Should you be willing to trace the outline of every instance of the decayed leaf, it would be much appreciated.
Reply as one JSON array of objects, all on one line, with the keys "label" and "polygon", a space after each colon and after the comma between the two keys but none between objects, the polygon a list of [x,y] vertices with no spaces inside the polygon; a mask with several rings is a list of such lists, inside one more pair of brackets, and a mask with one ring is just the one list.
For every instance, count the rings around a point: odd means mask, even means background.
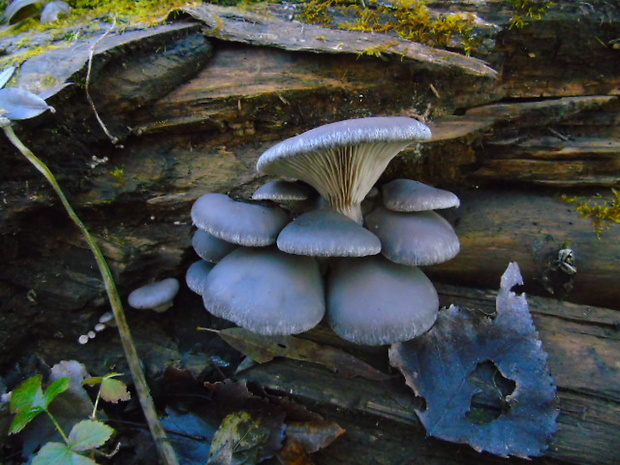
[{"label": "decayed leaf", "polygon": [[278,454],[278,459],[285,465],[312,465],[313,463],[309,455],[326,447],[345,432],[337,423],[326,421],[308,421],[304,422],[288,422],[287,424],[285,444]]},{"label": "decayed leaf", "polygon": [[287,423],[287,427],[286,434],[287,440],[292,440],[303,445],[304,450],[309,453],[314,453],[326,447],[346,431],[336,423],[328,421],[314,421],[312,422],[293,422]]},{"label": "decayed leaf", "polygon": [[10,23],[15,23],[29,18],[38,15],[41,9],[41,0],[13,0],[6,8],[3,14],[5,20]]},{"label": "decayed leaf", "polygon": [[47,104],[42,98],[31,92],[20,88],[11,87],[0,89],[0,110],[2,110],[2,116],[12,120],[21,120],[35,117],[48,110],[55,112],[54,108]]},{"label": "decayed leaf", "polygon": [[10,66],[2,71],[1,73],[0,71],[0,88],[3,88],[13,75],[16,69],[14,66]]},{"label": "decayed leaf", "polygon": [[373,380],[384,380],[391,377],[381,372],[370,365],[343,351],[329,346],[323,346],[314,342],[293,336],[263,336],[242,328],[230,328],[216,331],[227,343],[248,357],[260,363],[266,363],[277,357],[281,357],[323,365],[333,371],[337,372],[346,377],[353,377],[358,376]]},{"label": "decayed leaf", "polygon": [[[494,319],[475,311],[451,307],[441,312],[434,327],[422,337],[390,347],[390,362],[404,374],[409,386],[426,401],[426,410],[416,412],[430,435],[453,442],[470,444],[477,451],[487,451],[498,455],[527,457],[540,455],[556,428],[556,388],[546,365],[547,360],[531,318],[525,297],[510,290],[523,282],[516,263],[511,263],[502,277],[496,306],[497,313]],[[472,399],[478,392],[472,377],[484,365],[496,368],[499,376],[514,386],[514,390],[503,398],[503,410],[491,422],[477,422],[471,415]]]},{"label": "decayed leaf", "polygon": [[55,0],[50,2],[46,4],[41,13],[41,23],[46,24],[57,21],[61,16],[68,16],[71,12],[71,6],[64,1],[59,0]]},{"label": "decayed leaf", "polygon": [[179,411],[174,408],[168,407],[166,410],[166,417],[162,419],[162,424],[169,434],[181,465],[200,464],[205,464],[209,454],[211,441],[217,428],[217,421],[204,413],[211,413],[210,409],[206,408],[201,411]]},{"label": "decayed leaf", "polygon": [[212,441],[208,465],[257,464],[267,458],[272,457],[281,447],[284,433],[283,414],[274,416],[253,415],[247,411],[238,411],[225,416]]}]

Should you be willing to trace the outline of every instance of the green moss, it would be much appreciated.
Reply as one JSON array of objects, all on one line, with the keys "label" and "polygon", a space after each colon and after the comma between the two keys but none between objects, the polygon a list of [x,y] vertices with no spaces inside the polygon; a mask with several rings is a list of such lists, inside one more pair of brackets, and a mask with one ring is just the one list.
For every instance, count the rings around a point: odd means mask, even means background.
[{"label": "green moss", "polygon": [[[126,25],[145,27],[155,26],[164,22],[171,11],[191,3],[185,0],[73,0],[71,14],[53,23],[43,25],[38,18],[31,18],[6,28],[0,32],[0,39],[5,38],[9,39],[21,35],[20,39],[14,44],[13,49],[27,46],[33,41],[33,37],[37,34],[37,45],[19,53],[14,53],[0,58],[0,68],[13,65],[18,66],[27,59],[53,49],[64,48],[71,45],[84,31],[91,32],[101,28],[100,23],[116,21],[116,31],[122,31]],[[46,32],[46,40],[43,44],[41,32]]]},{"label": "green moss", "polygon": [[562,199],[569,204],[576,205],[576,209],[582,217],[591,219],[596,233],[599,238],[602,236],[602,232],[610,228],[612,224],[620,224],[620,190],[612,189],[612,196],[602,197],[604,196],[597,196],[592,198],[588,198],[572,196],[563,196]]},{"label": "green moss", "polygon": [[551,6],[553,6],[553,2],[548,0],[508,0],[515,10],[515,14],[511,19],[509,25],[510,28],[516,27],[517,28],[521,28],[527,26],[531,20],[540,20],[548,11]]},{"label": "green moss", "polygon": [[115,16],[120,24],[126,21],[143,23],[148,26],[162,23],[171,11],[191,3],[186,0],[113,0],[108,1],[104,0],[75,0],[73,3],[74,8],[72,12],[72,16],[76,16],[82,19],[89,18],[103,18]]},{"label": "green moss", "polygon": [[369,47],[359,54],[364,55],[373,56],[379,58],[383,57],[383,54],[399,43],[395,41],[390,41],[392,42],[387,42],[373,47]]},{"label": "green moss", "polygon": [[0,69],[3,69],[9,66],[18,66],[31,57],[36,56],[51,50],[64,48],[68,45],[43,45],[30,48],[19,53],[6,56],[0,58]]},{"label": "green moss", "polygon": [[434,15],[428,8],[422,0],[398,0],[391,5],[387,5],[375,2],[366,2],[365,7],[356,1],[340,0],[315,0],[304,3],[300,19],[311,24],[319,24],[329,27],[334,27],[334,16],[346,18],[336,26],[343,29],[370,32],[392,32],[405,39],[423,43],[436,47],[447,47],[457,35],[467,54],[471,53],[479,44],[480,40],[475,36],[475,23],[473,15],[461,13],[454,13],[443,15]]}]

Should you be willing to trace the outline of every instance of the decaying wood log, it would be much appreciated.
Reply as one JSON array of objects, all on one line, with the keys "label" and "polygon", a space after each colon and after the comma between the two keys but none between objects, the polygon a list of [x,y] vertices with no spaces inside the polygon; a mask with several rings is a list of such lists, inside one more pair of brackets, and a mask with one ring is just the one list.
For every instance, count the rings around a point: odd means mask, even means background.
[{"label": "decaying wood log", "polygon": [[[530,296],[530,303],[560,389],[561,428],[545,457],[533,463],[617,464],[620,458],[615,442],[619,429],[618,312],[617,274],[620,258],[618,228],[611,228],[598,239],[590,222],[559,198],[575,186],[588,188],[587,195],[619,184],[620,74],[617,67],[618,7],[606,1],[578,2],[559,1],[545,18],[522,28],[505,28],[514,12],[502,1],[455,1],[429,2],[438,12],[469,11],[492,30],[478,56],[490,63],[387,36],[304,25],[275,14],[266,19],[249,12],[204,5],[193,12],[198,21],[112,35],[95,50],[91,91],[103,119],[123,141],[124,148],[111,146],[97,125],[78,85],[65,88],[51,99],[58,112],[17,127],[28,144],[52,166],[111,261],[123,292],[156,277],[182,276],[192,259],[190,209],[192,201],[207,191],[249,195],[261,180],[254,171],[257,157],[273,143],[316,126],[342,119],[383,114],[401,114],[429,119],[435,139],[406,153],[392,164],[384,178],[409,177],[455,190],[463,200],[460,209],[445,212],[462,240],[462,251],[453,261],[426,270],[439,287],[445,304],[492,308],[494,293],[471,288],[495,288],[508,261],[520,263],[528,292],[567,299],[583,305]],[[76,337],[93,326],[105,303],[90,257],[74,231],[65,225],[36,175],[2,144],[0,162],[0,364],[5,368],[34,353],[79,358]],[[245,377],[314,402],[313,407],[342,423],[350,432],[321,454],[319,463],[358,463],[498,464],[506,461],[425,437],[412,409],[412,395],[399,378],[383,383],[344,379],[315,366],[274,362],[248,372]],[[85,61],[95,37],[26,61],[18,77],[18,85],[39,91],[43,82],[83,81]],[[137,315],[137,338],[144,345],[155,337],[160,345],[174,348],[167,323],[187,322],[189,311],[208,319],[198,300],[185,299],[172,319],[155,321]],[[558,271],[558,250],[574,249],[577,273],[569,276]],[[354,350],[362,356],[385,366],[385,350]],[[312,333],[311,338],[338,345],[328,330]],[[101,339],[97,348],[104,354],[114,353],[114,341]]]},{"label": "decaying wood log", "polygon": [[287,50],[323,53],[369,54],[376,50],[388,56],[393,55],[422,62],[436,66],[455,69],[478,76],[493,78],[497,77],[497,72],[481,60],[448,51],[401,39],[395,36],[334,29],[303,23],[292,19],[280,18],[274,15],[278,10],[268,10],[264,14],[207,4],[196,5],[182,9],[208,26],[207,35],[224,40],[262,46],[273,46]]},{"label": "decaying wood log", "polygon": [[[555,463],[559,461],[583,465],[590,464],[616,465],[620,459],[620,452],[615,446],[615,439],[620,429],[620,370],[617,364],[620,353],[617,311],[556,301],[552,299],[528,296],[529,307],[549,358],[549,366],[559,388],[559,428],[542,460],[534,460],[530,463]],[[391,437],[395,444],[386,439],[385,447],[395,451],[397,457],[390,455],[391,462],[383,462],[386,451],[381,440],[363,444],[355,441],[355,449],[347,446],[346,434],[339,441],[345,442],[341,447],[353,455],[354,460],[370,460],[377,463],[398,463],[414,456],[422,463],[432,463],[439,454],[458,455],[460,464],[497,463],[515,463],[511,460],[478,455],[464,446],[450,445],[425,439],[425,434],[416,417],[414,407],[420,407],[413,394],[404,387],[404,381],[400,378],[386,382],[375,382],[359,379],[345,379],[318,366],[287,361],[274,361],[239,374],[244,379],[257,382],[273,390],[304,399],[310,402],[346,410],[338,412],[341,417],[358,417],[361,412],[374,418],[375,427],[366,426],[372,437]],[[442,303],[477,309],[488,314],[494,312],[496,292],[444,285],[439,287]],[[338,463],[338,446],[335,442],[333,458],[329,448],[324,452],[322,464]],[[374,352],[375,360],[380,352]]]},{"label": "decaying wood log", "polygon": [[[620,292],[617,285],[620,266],[620,231],[613,227],[603,232],[599,240],[590,219],[582,218],[575,210],[575,206],[562,201],[559,194],[527,192],[518,189],[480,190],[461,193],[461,207],[453,211],[445,211],[445,215],[454,224],[461,241],[461,251],[454,260],[428,268],[428,273],[437,280],[473,286],[493,286],[509,262],[516,261],[521,267],[527,289],[542,295],[554,292],[556,296],[572,301],[620,309]],[[554,271],[557,264],[559,249],[573,249],[577,271],[573,276]]]}]

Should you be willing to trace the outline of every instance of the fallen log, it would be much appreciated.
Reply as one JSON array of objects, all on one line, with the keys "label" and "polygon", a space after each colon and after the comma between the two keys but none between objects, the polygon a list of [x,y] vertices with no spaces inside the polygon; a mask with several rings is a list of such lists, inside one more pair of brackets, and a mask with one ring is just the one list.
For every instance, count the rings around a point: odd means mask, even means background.
[{"label": "fallen log", "polygon": [[[620,296],[617,283],[620,266],[620,228],[614,225],[598,238],[591,220],[581,217],[574,206],[563,201],[559,193],[544,191],[537,192],[512,189],[480,189],[459,193],[462,205],[459,209],[445,212],[445,216],[454,224],[461,241],[461,250],[457,257],[449,262],[428,268],[428,274],[436,280],[471,286],[493,286],[508,262],[515,261],[519,263],[525,280],[526,290],[542,295],[556,295],[571,301],[620,309]],[[577,273],[572,275],[556,271],[559,265],[558,252],[563,249],[573,250]]]},{"label": "fallen log", "polygon": [[[620,354],[620,333],[617,329],[618,311],[574,304],[536,296],[528,296],[529,306],[545,350],[549,356],[548,363],[559,389],[559,428],[543,458],[531,460],[533,464],[573,463],[583,465],[616,465],[620,459],[620,451],[613,445],[620,430],[620,372],[616,364]],[[257,366],[239,374],[242,379],[259,383],[267,388],[327,407],[325,414],[332,415],[346,428],[357,424],[353,437],[344,436],[322,454],[322,464],[338,463],[346,453],[350,462],[399,463],[414,457],[423,463],[449,464],[457,455],[459,464],[496,464],[515,463],[515,459],[508,459],[477,454],[469,448],[427,438],[413,410],[420,405],[401,378],[383,382],[355,379],[346,379],[319,366],[280,360]],[[442,303],[477,309],[489,314],[494,311],[496,292],[447,285],[439,287]],[[385,349],[375,349],[369,354],[375,362],[385,356]],[[358,350],[354,345],[344,345],[348,350]]]}]

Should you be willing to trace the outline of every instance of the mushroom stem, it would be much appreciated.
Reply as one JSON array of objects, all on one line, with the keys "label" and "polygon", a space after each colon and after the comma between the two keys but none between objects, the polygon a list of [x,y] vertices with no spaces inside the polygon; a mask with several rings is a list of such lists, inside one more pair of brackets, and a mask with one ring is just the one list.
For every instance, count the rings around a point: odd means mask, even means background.
[{"label": "mushroom stem", "polygon": [[355,221],[359,224],[363,224],[363,218],[362,211],[360,203],[353,203],[349,204],[339,205],[330,201],[331,208],[340,213]]}]

